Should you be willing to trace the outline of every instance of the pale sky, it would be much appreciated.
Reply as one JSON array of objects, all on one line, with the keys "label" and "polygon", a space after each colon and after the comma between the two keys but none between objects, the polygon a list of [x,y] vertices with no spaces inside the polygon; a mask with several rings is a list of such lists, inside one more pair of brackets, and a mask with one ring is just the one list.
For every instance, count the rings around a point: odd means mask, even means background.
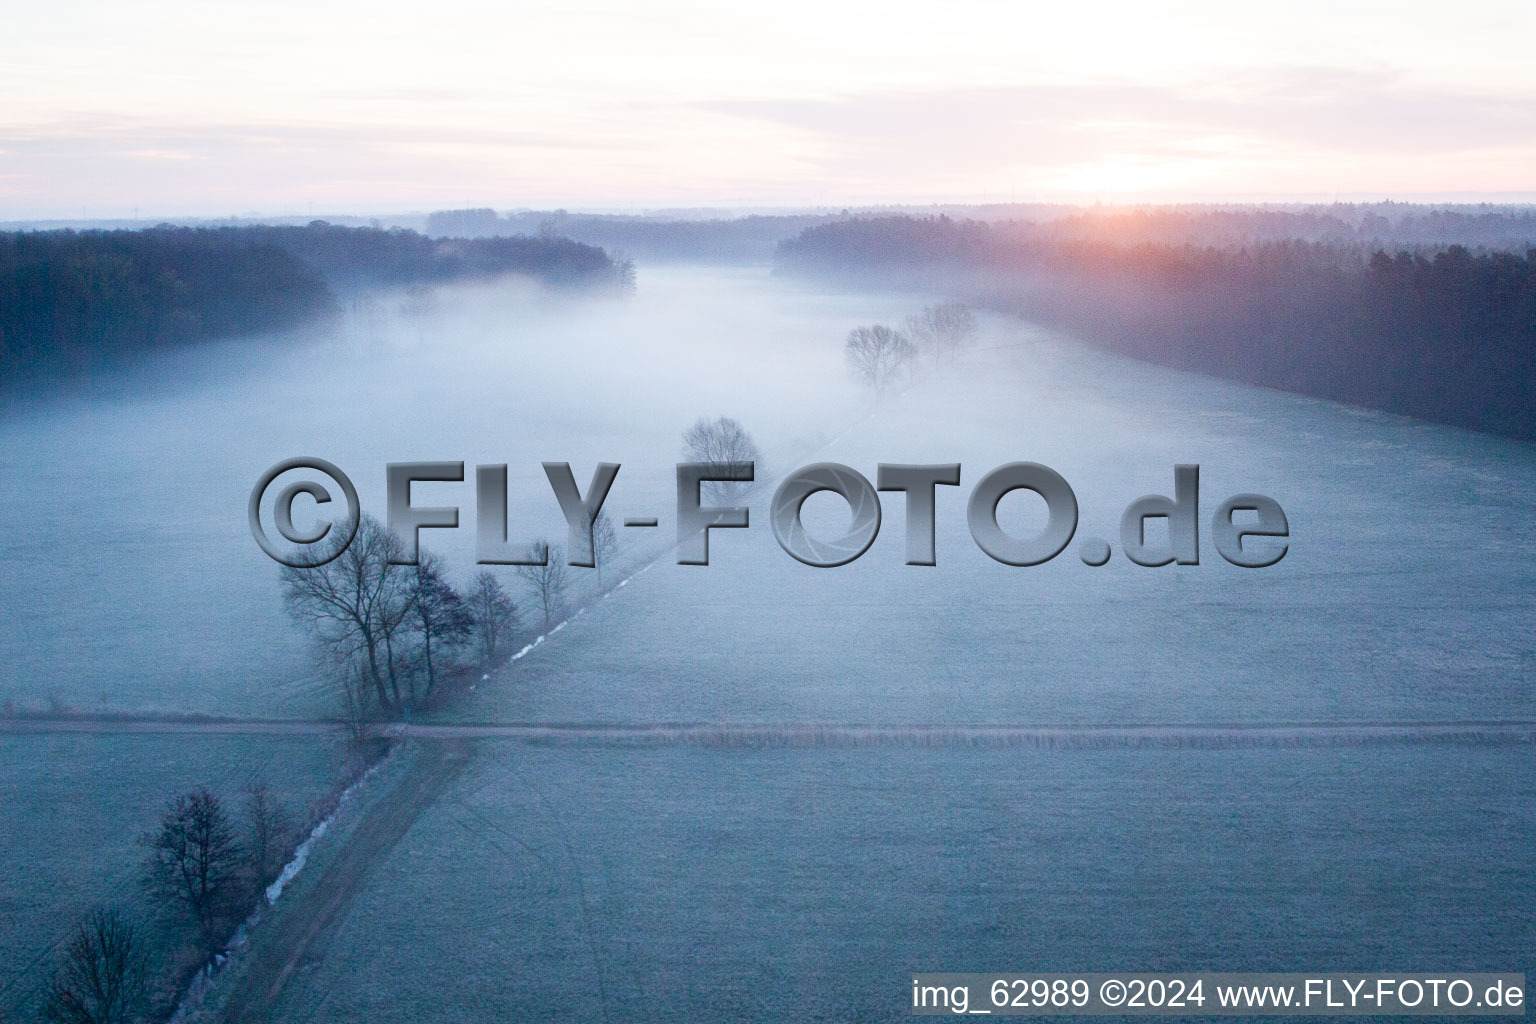
[{"label": "pale sky", "polygon": [[389,212],[462,206],[604,208],[958,201],[1180,201],[1206,199],[1536,198],[1536,2],[1383,3],[893,2],[694,3],[681,0],[502,2],[122,2],[0,0],[0,218],[307,212]]}]

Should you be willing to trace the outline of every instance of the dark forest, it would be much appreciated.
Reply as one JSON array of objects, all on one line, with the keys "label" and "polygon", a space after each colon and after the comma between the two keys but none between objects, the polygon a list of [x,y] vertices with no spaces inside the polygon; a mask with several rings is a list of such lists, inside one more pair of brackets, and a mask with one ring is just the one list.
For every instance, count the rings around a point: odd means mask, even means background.
[{"label": "dark forest", "polygon": [[[1340,237],[1317,241],[1276,237],[1285,215],[1246,215],[1155,215],[1106,220],[1089,217],[1043,225],[903,217],[853,219],[810,228],[779,246],[778,267],[788,273],[879,278],[889,284],[949,290],[977,303],[1059,327],[1105,349],[1170,366],[1527,440],[1536,434],[1536,249],[1513,251],[1430,243],[1384,247]],[[1527,227],[1529,213],[1478,223],[1517,238]],[[1436,216],[1427,215],[1416,229],[1428,234]]]},{"label": "dark forest", "polygon": [[0,380],[9,386],[111,364],[144,352],[218,338],[290,329],[337,313],[340,296],[359,289],[437,283],[512,273],[525,274],[559,287],[621,286],[631,271],[597,248],[562,238],[509,237],[440,241],[409,231],[343,227],[316,222],[307,226],[191,228],[165,226],[149,230],[0,232]]}]

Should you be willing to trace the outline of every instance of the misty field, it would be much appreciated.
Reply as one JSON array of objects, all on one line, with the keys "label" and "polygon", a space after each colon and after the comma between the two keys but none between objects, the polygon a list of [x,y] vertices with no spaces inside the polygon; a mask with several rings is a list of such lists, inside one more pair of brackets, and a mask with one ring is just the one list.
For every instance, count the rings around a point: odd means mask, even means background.
[{"label": "misty field", "polygon": [[[0,699],[18,708],[330,717],[339,707],[300,630],[283,615],[276,568],[253,544],[243,515],[248,490],[267,465],[296,454],[323,454],[354,476],[366,511],[381,512],[384,464],[412,458],[508,463],[510,536],[564,538],[565,526],[539,462],[569,460],[582,487],[598,460],[624,465],[606,504],[611,516],[660,515],[659,529],[621,531],[612,578],[660,560],[448,715],[465,720],[1030,722],[1229,721],[1523,717],[1536,693],[1536,650],[1525,637],[1536,584],[1536,524],[1527,513],[1536,470],[1531,446],[1130,362],[1007,318],[985,318],[977,349],[954,366],[923,368],[913,385],[877,403],[848,376],[840,345],[850,326],[910,313],[921,296],[822,291],[773,279],[761,268],[666,267],[647,270],[632,302],[577,302],[510,285],[445,287],[422,312],[385,295],[356,304],[335,336],[213,345],[76,396],[17,409],[0,426],[0,471],[27,484],[4,493],[0,513],[39,532],[6,537],[0,589],[14,624],[0,635]],[[804,568],[777,548],[765,514],[775,478],[818,459],[844,462],[873,479],[879,462],[961,462],[962,486],[938,488],[938,566],[903,566],[904,505],[887,493],[881,537],[857,563],[832,571]],[[737,416],[765,450],[750,530],[715,530],[710,567],[679,567],[670,553],[680,432],[698,416]],[[1078,539],[1050,564],[1021,570],[990,561],[965,531],[965,496],[988,469],[1023,458],[1057,469],[1078,492]],[[1203,565],[1140,569],[1117,554],[1104,569],[1083,566],[1076,545],[1094,535],[1119,546],[1118,515],[1139,494],[1170,492],[1176,462],[1201,462]],[[1243,490],[1271,495],[1288,511],[1293,541],[1284,562],[1263,571],[1235,569],[1210,550],[1209,516],[1224,497]],[[417,503],[459,505],[461,529],[422,532],[461,586],[474,571],[474,483],[416,485]],[[1022,493],[1003,500],[1002,523],[1024,534],[1040,523],[1039,502]],[[846,512],[821,494],[805,505],[812,528],[835,534]],[[523,606],[526,642],[539,620],[510,569],[497,570]],[[576,569],[572,608],[596,593],[592,571]]]},{"label": "misty field", "polygon": [[556,749],[482,740],[461,775],[369,873],[365,887],[311,950],[270,1014],[283,1021],[808,1019],[842,1021],[904,1018],[910,970],[1384,970],[1529,969],[1536,873],[1536,749],[1408,747],[1316,750],[846,750]]},{"label": "misty field", "polygon": [[343,749],[328,737],[48,734],[42,735],[0,734],[0,820],[4,820],[6,840],[0,853],[0,1017],[27,1019],[51,976],[57,953],[76,922],[98,904],[117,904],[155,929],[155,906],[141,885],[144,850],[138,838],[155,826],[167,802],[189,789],[206,785],[226,800],[237,821],[247,784],[262,779],[299,822],[304,822],[312,804],[329,791],[343,770]]},{"label": "misty field", "polygon": [[[983,345],[962,367],[934,370],[880,404],[851,408],[847,427],[791,462],[842,461],[874,479],[879,462],[963,463],[960,487],[937,487],[937,566],[903,565],[906,518],[902,494],[886,493],[880,537],[860,560],[832,570],[806,567],[778,548],[766,521],[770,487],[753,493],[751,529],[712,531],[709,567],[679,566],[670,551],[443,716],[464,721],[988,723],[1228,723],[1525,718],[1536,695],[1536,652],[1526,630],[1536,585],[1536,523],[1527,513],[1536,464],[1528,445],[1150,367],[1094,353],[1028,325],[988,320]],[[1022,458],[1060,471],[1077,493],[1081,516],[1075,541],[1047,565],[1019,569],[994,562],[977,547],[966,528],[966,498],[983,473]],[[1172,494],[1174,464],[1200,462],[1202,565],[1146,569],[1120,555],[1119,513],[1142,493]],[[1284,561],[1263,570],[1236,569],[1212,550],[1209,518],[1222,499],[1245,490],[1273,496],[1287,511],[1292,539]],[[1022,537],[1041,529],[1044,503],[1022,491],[1002,500],[999,519]],[[823,493],[805,503],[806,523],[830,538],[846,527],[847,505]],[[1117,549],[1103,568],[1086,567],[1077,545],[1097,535]]]},{"label": "misty field", "polygon": [[[1437,1012],[1477,973],[1470,1013],[1514,1009],[1536,966],[1536,2],[1236,4],[775,2],[110,3],[55,0],[0,12],[0,1024],[859,1024],[998,1012],[987,993],[913,975],[1395,975],[1399,1006]],[[1224,986],[1206,976],[1202,1005],[1096,982],[1099,1009],[1204,1010],[1318,1008],[1317,984]]]},{"label": "misty field", "polygon": [[[1530,719],[1536,652],[1528,636],[1536,587],[1536,456],[1527,445],[1129,362],[1013,319],[984,316],[976,351],[876,400],[849,377],[840,346],[851,326],[905,316],[922,296],[822,291],[773,279],[763,268],[646,270],[632,302],[576,302],[512,285],[445,287],[419,309],[379,296],[353,305],[337,334],[208,346],[78,394],[15,409],[0,425],[0,472],[27,483],[0,496],[0,516],[37,527],[5,538],[0,590],[13,624],[0,635],[0,699],[19,712],[191,712],[328,719],[340,708],[245,521],[247,490],[270,464],[317,454],[352,473],[366,511],[382,512],[385,463],[419,459],[508,464],[510,537],[563,539],[565,526],[539,462],[570,461],[583,488],[596,461],[623,463],[606,507],[613,517],[657,515],[660,528],[623,530],[602,598],[591,570],[576,570],[565,624],[450,708],[413,714],[415,725],[493,722],[948,725],[1230,724]],[[879,1018],[902,1015],[907,971],[1015,969],[1524,969],[1533,943],[1533,747],[1444,746],[1224,750],[740,749],[570,747],[462,739],[402,750],[334,833],[220,990],[250,1007],[267,979],[288,977],[269,1020]],[[198,782],[234,787],[259,767],[295,807],[333,778],[339,754],[310,740],[84,737],[0,739],[0,810],[18,823],[5,850],[7,1001],[37,989],[49,946],[89,902],[133,898],[138,838],[166,798]],[[812,570],[779,550],[766,511],[776,477],[815,460],[844,462],[873,479],[879,463],[963,463],[962,486],[938,488],[936,567],[904,566],[905,506],[888,493],[879,540],[851,566]],[[674,564],[675,464],[685,426],[717,414],[740,418],[765,451],[749,529],[713,531],[708,568]],[[1076,541],[1048,565],[1012,569],[981,553],[965,528],[965,500],[983,473],[1015,459],[1045,463],[1071,482],[1081,509]],[[1140,569],[1119,554],[1119,513],[1138,495],[1172,492],[1174,464],[1201,463],[1202,565]],[[1275,497],[1290,516],[1290,554],[1270,570],[1241,570],[1215,556],[1207,529],[1221,499],[1248,490]],[[474,483],[417,485],[417,505],[457,504],[462,528],[422,534],[460,586],[474,570]],[[1023,536],[1044,520],[1039,504],[1017,493],[999,506],[1001,524]],[[825,494],[805,507],[811,530],[836,534],[847,512]],[[535,639],[532,597],[508,568],[500,573],[523,609],[522,644]],[[1078,543],[1096,536],[1118,549],[1102,569],[1078,560]]]},{"label": "misty field", "polygon": [[[324,717],[336,711],[302,634],[283,615],[276,566],[257,549],[245,521],[246,496],[265,468],[290,456],[319,453],[353,476],[366,511],[383,515],[385,463],[419,458],[508,464],[512,538],[564,537],[565,525],[539,463],[570,460],[584,488],[596,461],[618,461],[624,468],[613,492],[614,514],[666,513],[675,504],[673,476],[681,431],[700,416],[730,414],[746,421],[773,458],[808,450],[859,406],[858,389],[844,376],[839,345],[849,323],[902,311],[906,300],[827,295],[770,285],[762,270],[656,271],[632,302],[575,300],[512,283],[442,288],[427,313],[402,313],[403,295],[386,293],[353,302],[339,330],[308,336],[223,343],[164,357],[133,372],[33,403],[15,401],[0,423],[0,470],[27,483],[0,494],[0,517],[37,527],[0,540],[0,596],[14,621],[0,636],[0,701],[31,710],[203,712],[224,715]],[[473,570],[474,483],[417,485],[414,500],[460,504],[466,529],[424,533],[424,544],[445,554],[461,583]],[[627,548],[648,546],[671,529],[670,516],[661,531],[625,539]]]}]

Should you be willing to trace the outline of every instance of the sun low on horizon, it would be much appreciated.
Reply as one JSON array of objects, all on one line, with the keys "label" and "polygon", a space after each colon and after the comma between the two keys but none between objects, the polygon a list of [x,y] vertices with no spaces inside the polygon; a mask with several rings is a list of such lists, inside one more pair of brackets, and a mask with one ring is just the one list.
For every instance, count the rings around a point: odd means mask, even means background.
[{"label": "sun low on horizon", "polygon": [[834,205],[951,202],[1184,202],[1371,198],[1530,201],[1536,164],[1536,6],[1508,1],[1461,5],[1297,3],[1280,9],[1214,4],[961,4],[781,3],[771,10],[678,1],[640,6],[587,0],[569,5],[445,3],[203,5],[168,2],[35,4],[7,12],[0,59],[0,219],[205,215],[318,211],[404,211],[470,205],[589,208]]}]

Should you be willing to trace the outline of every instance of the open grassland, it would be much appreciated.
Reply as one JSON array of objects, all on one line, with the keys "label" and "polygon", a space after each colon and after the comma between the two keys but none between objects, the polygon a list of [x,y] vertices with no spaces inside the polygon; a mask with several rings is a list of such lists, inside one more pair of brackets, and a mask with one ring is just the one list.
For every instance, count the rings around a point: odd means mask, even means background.
[{"label": "open grassland", "polygon": [[[27,484],[0,492],[0,520],[35,526],[0,536],[0,599],[11,619],[0,633],[0,707],[47,711],[50,703],[87,712],[162,712],[300,718],[334,715],[338,699],[316,668],[306,637],[283,613],[277,567],[254,544],[245,517],[250,488],[270,465],[295,455],[321,455],[352,475],[365,511],[384,516],[385,465],[411,459],[465,460],[467,483],[417,485],[414,500],[461,507],[464,530],[425,532],[424,544],[444,555],[455,584],[467,584],[474,567],[474,465],[507,463],[512,537],[564,541],[565,525],[540,463],[569,460],[584,490],[598,460],[623,464],[609,503],[613,515],[666,514],[663,528],[626,537],[626,557],[669,533],[681,431],[701,416],[734,415],[746,422],[770,455],[801,451],[858,403],[857,389],[842,371],[840,344],[851,323],[904,310],[909,300],[822,296],[771,285],[762,271],[656,271],[632,302],[577,301],[506,283],[441,289],[427,313],[405,316],[406,295],[379,294],[352,304],[338,329],[303,341],[262,339],[214,345],[163,359],[74,396],[0,410],[0,471]],[[509,568],[505,582],[526,602]]]},{"label": "open grassland", "polygon": [[[271,1021],[678,1020],[903,1019],[908,972],[916,970],[1531,970],[1536,940],[1536,747],[1389,747],[1294,750],[657,749],[542,748],[504,741],[478,741],[473,760],[367,872],[366,882],[317,938],[270,1008]],[[307,881],[326,893],[323,867]]]},{"label": "open grassland", "polygon": [[[264,342],[211,348],[86,402],[61,402],[0,421],[0,470],[28,485],[4,494],[0,514],[44,531],[0,539],[0,593],[14,620],[0,635],[0,705],[265,716],[328,717],[338,703],[298,628],[283,616],[276,568],[253,544],[243,515],[249,487],[269,464],[297,453],[321,453],[354,475],[365,509],[382,511],[383,465],[411,457],[509,464],[511,536],[562,538],[565,528],[539,462],[569,459],[582,486],[600,459],[624,465],[606,505],[613,517],[658,515],[658,530],[622,530],[614,575],[662,558],[448,715],[457,720],[997,723],[1444,720],[1526,717],[1536,694],[1536,648],[1526,639],[1536,591],[1536,522],[1527,513],[1536,478],[1532,446],[1128,362],[1003,317],[985,318],[978,348],[952,367],[924,367],[914,386],[877,404],[852,383],[840,347],[850,325],[900,319],[920,297],[813,293],[747,270],[673,268],[646,274],[633,303],[575,304],[508,288],[446,289],[430,313],[405,318],[387,303],[351,310],[338,334],[300,346]],[[882,535],[857,563],[835,570],[808,569],[777,548],[766,515],[774,476],[813,460],[843,461],[873,479],[879,462],[961,462],[962,486],[938,488],[938,566],[902,565],[905,512],[900,494],[885,494]],[[965,497],[987,470],[1025,458],[1063,473],[1081,504],[1078,538],[1104,537],[1118,549],[1105,568],[1085,568],[1074,545],[1044,567],[1004,567],[979,552],[965,528]],[[766,452],[750,530],[715,531],[708,568],[676,566],[669,554],[680,431],[700,415],[736,415]],[[1138,495],[1169,492],[1175,463],[1201,463],[1202,565],[1145,569],[1119,554],[1119,512]],[[1208,519],[1222,498],[1244,490],[1275,497],[1291,519],[1291,553],[1269,570],[1240,570],[1217,558]],[[461,586],[473,571],[474,484],[420,484],[415,501],[461,507],[462,529],[423,532]],[[1024,536],[1043,522],[1038,502],[1023,492],[1003,499],[1003,524]],[[842,526],[836,498],[812,496],[806,517],[827,536]],[[507,568],[499,570],[535,626],[531,598]],[[592,572],[575,569],[574,605],[593,595]]]},{"label": "open grassland", "polygon": [[[443,716],[458,721],[1040,724],[1451,721],[1530,718],[1536,692],[1536,653],[1525,625],[1536,612],[1536,522],[1527,512],[1536,484],[1536,456],[1530,446],[1097,356],[1025,327],[998,321],[989,326],[994,348],[863,411],[847,430],[799,460],[844,462],[874,480],[879,462],[962,463],[962,486],[937,488],[937,566],[904,565],[906,514],[901,494],[883,494],[883,526],[872,548],[853,564],[829,569],[805,567],[778,548],[768,523],[769,487],[753,494],[751,529],[712,531],[709,567],[679,566],[669,552]],[[984,473],[1018,458],[1039,461],[1061,473],[1076,491],[1080,512],[1077,539],[1052,562],[1026,569],[1001,565],[980,552],[966,528],[966,499]],[[1201,464],[1200,566],[1133,566],[1120,552],[1120,511],[1142,494],[1172,494],[1174,464]],[[1292,536],[1285,560],[1261,571],[1234,567],[1216,555],[1209,519],[1223,498],[1246,490],[1273,496],[1287,511]],[[1003,499],[998,518],[1021,537],[1044,524],[1043,502],[1022,491]],[[823,493],[805,503],[807,524],[830,539],[846,528],[846,505]],[[1110,540],[1117,553],[1102,569],[1079,561],[1077,543],[1094,536]]]},{"label": "open grassland", "polygon": [[[624,462],[609,513],[662,516],[659,531],[623,531],[619,585],[454,707],[415,724],[658,725],[637,743],[596,731],[517,739],[428,735],[387,766],[220,985],[219,998],[271,1021],[873,1019],[901,1016],[909,970],[1152,969],[1528,970],[1536,938],[1536,747],[1449,723],[1530,721],[1536,657],[1528,636],[1536,587],[1536,458],[1528,446],[1123,362],[1009,321],[988,320],[981,350],[877,405],[848,388],[837,346],[851,323],[900,317],[911,300],[813,296],[738,273],[671,271],[624,309],[552,310],[494,291],[408,331],[354,336],[264,367],[249,353],[202,365],[186,387],[6,421],[0,469],[36,486],[6,494],[0,513],[56,531],[0,543],[0,592],[15,621],[0,637],[0,699],[110,711],[161,710],[321,718],[335,706],[243,522],[246,487],[275,460],[314,449],[356,473],[365,509],[382,509],[383,464],[410,457],[509,463],[516,535],[564,532],[539,461]],[[231,796],[256,773],[299,809],[334,777],[339,754],[316,736],[143,736],[0,736],[3,1005],[34,997],[50,950],[81,910],[108,898],[139,907],[137,839],[173,794],[205,782]],[[938,567],[903,565],[903,502],[887,494],[881,537],[863,559],[841,569],[809,569],[779,550],[766,521],[771,482],[751,496],[753,528],[714,533],[709,568],[676,566],[668,552],[678,434],[696,415],[739,415],[767,450],[767,478],[811,460],[839,460],[874,478],[878,462],[963,463],[962,487],[938,492]],[[1169,492],[1175,462],[1202,464],[1201,566],[1083,566],[1074,545],[1047,566],[1011,569],[978,552],[965,527],[965,496],[987,469],[1022,458],[1058,469],[1078,492],[1081,538],[1118,539],[1119,512],[1138,495]],[[1290,514],[1292,552],[1272,570],[1238,570],[1215,557],[1206,531],[1218,501],[1241,490],[1272,495]],[[1305,743],[1283,733],[1257,746],[1233,740],[1287,723],[1421,724],[1450,733]],[[1140,726],[1147,741],[995,743],[997,726]],[[473,566],[473,529],[428,535],[461,583]],[[1044,520],[1022,493],[1003,501],[1002,525],[1024,536]],[[472,526],[472,484],[422,486],[418,504],[457,503]],[[811,529],[836,534],[842,510],[825,494],[806,503]],[[1213,742],[1163,743],[1193,725]]]}]

